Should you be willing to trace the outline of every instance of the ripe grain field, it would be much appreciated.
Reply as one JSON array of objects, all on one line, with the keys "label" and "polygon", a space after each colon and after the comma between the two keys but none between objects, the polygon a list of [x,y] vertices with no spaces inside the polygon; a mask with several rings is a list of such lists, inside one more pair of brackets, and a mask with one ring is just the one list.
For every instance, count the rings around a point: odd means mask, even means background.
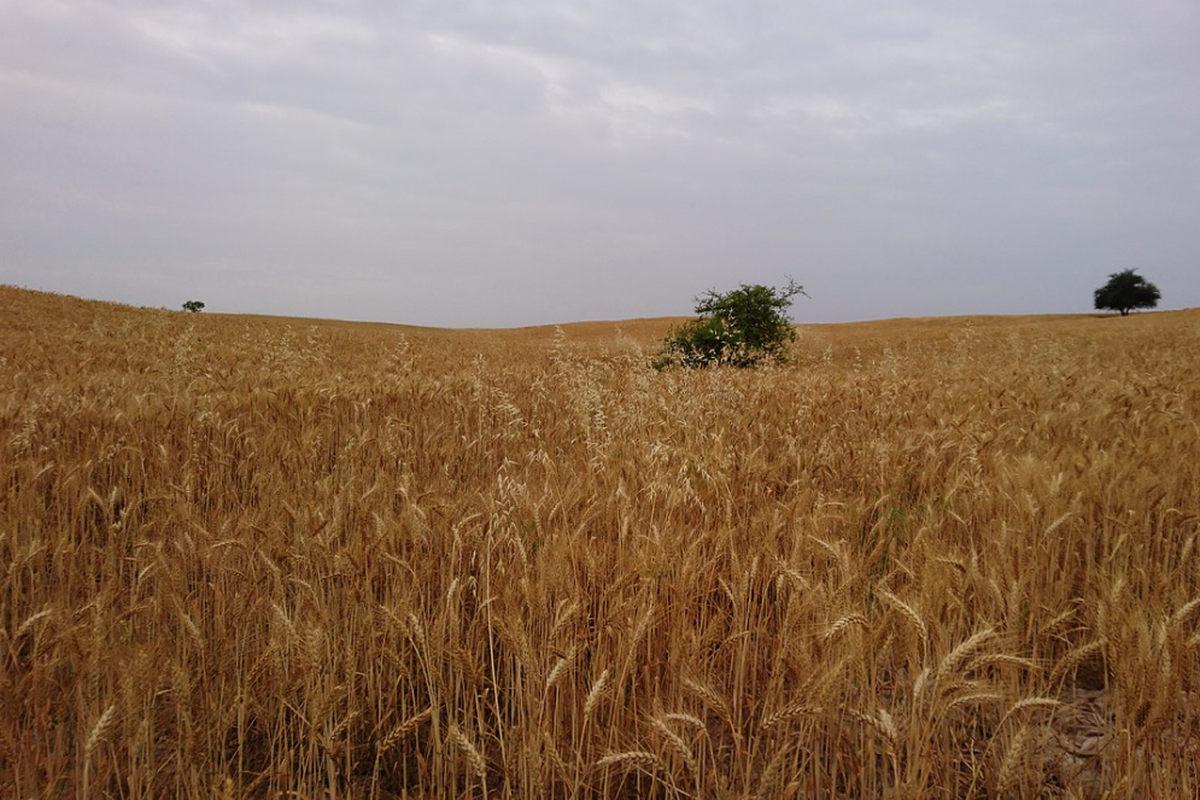
[{"label": "ripe grain field", "polygon": [[1200,311],[1097,317],[960,318],[803,327],[792,365],[775,369],[654,373],[647,365],[661,320],[506,331],[449,331],[151,311],[0,287],[0,798],[417,798],[803,798],[1200,797]]}]

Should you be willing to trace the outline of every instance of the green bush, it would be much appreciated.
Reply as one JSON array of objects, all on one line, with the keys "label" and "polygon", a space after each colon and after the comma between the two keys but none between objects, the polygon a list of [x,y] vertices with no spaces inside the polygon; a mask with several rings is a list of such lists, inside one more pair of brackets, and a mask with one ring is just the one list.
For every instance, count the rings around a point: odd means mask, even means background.
[{"label": "green bush", "polygon": [[674,328],[665,340],[653,364],[657,370],[675,366],[694,368],[718,365],[727,365],[742,368],[753,367],[766,360],[781,362],[786,360],[787,346],[797,338],[787,313],[796,295],[806,294],[801,286],[790,279],[784,288],[742,284],[738,289],[723,293],[710,290],[696,299],[695,310],[699,317]]}]

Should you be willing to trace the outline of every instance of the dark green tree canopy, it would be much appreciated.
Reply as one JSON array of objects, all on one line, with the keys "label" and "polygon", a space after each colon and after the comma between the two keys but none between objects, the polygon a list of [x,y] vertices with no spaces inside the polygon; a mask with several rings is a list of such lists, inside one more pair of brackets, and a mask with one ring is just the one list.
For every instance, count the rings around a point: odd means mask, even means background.
[{"label": "dark green tree canopy", "polygon": [[1127,269],[1120,272],[1111,274],[1107,283],[1094,291],[1095,308],[1099,310],[1115,310],[1124,316],[1134,309],[1156,307],[1161,295],[1160,290],[1133,269]]},{"label": "dark green tree canopy", "polygon": [[722,364],[745,368],[754,366],[765,360],[780,362],[786,360],[787,345],[795,340],[796,335],[787,313],[796,295],[807,293],[791,278],[783,288],[742,284],[732,291],[721,293],[711,289],[696,299],[695,310],[699,317],[675,328],[668,336],[653,366],[660,369],[670,366],[699,367]]},{"label": "dark green tree canopy", "polygon": [[183,303],[182,308],[186,311],[196,313],[194,312],[199,312],[206,306],[203,302],[196,300],[190,300]]}]

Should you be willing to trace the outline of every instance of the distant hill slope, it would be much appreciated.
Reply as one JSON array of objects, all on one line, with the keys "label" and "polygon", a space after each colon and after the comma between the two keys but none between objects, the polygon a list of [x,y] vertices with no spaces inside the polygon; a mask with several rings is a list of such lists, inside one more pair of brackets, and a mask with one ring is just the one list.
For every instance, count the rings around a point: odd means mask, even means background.
[{"label": "distant hill slope", "polygon": [[[826,341],[854,342],[897,338],[908,340],[942,336],[957,330],[993,331],[1003,328],[1043,327],[1047,330],[1083,332],[1098,325],[1159,326],[1173,327],[1182,324],[1200,324],[1200,308],[1174,311],[1142,312],[1120,321],[1113,315],[1096,314],[993,315],[896,318],[846,323],[796,323],[800,334]],[[610,321],[588,321],[509,328],[444,328],[384,322],[358,321],[251,314],[229,314],[202,311],[196,318],[291,326],[315,326],[380,333],[390,331],[418,337],[489,338],[532,340],[554,337],[560,329],[571,340],[602,340],[620,336],[640,342],[649,342],[662,338],[673,326],[685,321],[687,317],[642,318]],[[187,314],[182,311],[147,308],[4,285],[0,285],[0,314],[10,315],[19,311],[82,323],[99,311],[137,314]]]}]

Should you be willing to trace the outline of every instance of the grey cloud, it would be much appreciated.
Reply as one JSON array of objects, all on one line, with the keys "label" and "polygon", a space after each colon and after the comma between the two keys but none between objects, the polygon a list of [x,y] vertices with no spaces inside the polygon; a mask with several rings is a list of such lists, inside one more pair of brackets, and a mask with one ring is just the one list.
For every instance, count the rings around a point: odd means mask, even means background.
[{"label": "grey cloud", "polygon": [[1161,284],[1168,306],[1197,305],[1195,216],[1200,200],[1200,111],[1193,101],[1200,62],[1188,41],[1200,14],[1190,3],[1018,3],[967,8],[958,3],[691,3],[193,2],[30,3],[0,2],[0,170],[0,281],[155,305],[201,295],[214,310],[257,311],[454,325],[497,325],[682,313],[703,288],[796,276],[815,297],[796,307],[799,319],[836,320],[908,315],[1086,310],[1091,288],[1114,270],[1134,265]]}]

